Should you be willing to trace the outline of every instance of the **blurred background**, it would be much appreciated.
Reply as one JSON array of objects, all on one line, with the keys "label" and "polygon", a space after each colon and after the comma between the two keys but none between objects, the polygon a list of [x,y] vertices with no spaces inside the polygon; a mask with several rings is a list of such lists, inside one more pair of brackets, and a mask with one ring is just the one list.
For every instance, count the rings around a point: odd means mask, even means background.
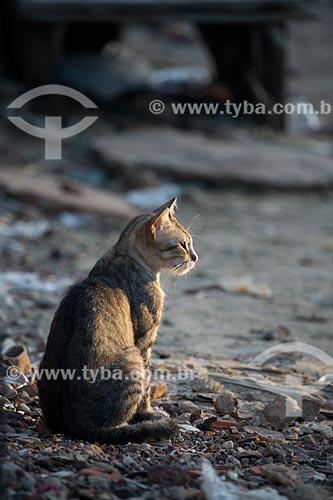
[{"label": "blurred background", "polygon": [[[96,260],[117,238],[126,221],[137,213],[152,210],[176,194],[179,199],[179,219],[190,225],[201,261],[194,272],[181,284],[162,278],[169,298],[158,344],[159,348],[193,353],[250,356],[277,341],[297,339],[312,341],[325,350],[330,349],[333,295],[331,269],[333,250],[332,158],[333,52],[333,6],[330,0],[214,0],[210,1],[160,0],[4,0],[0,7],[0,201],[0,336],[25,343],[33,357],[42,354],[53,311],[67,286],[87,273]],[[46,85],[60,85],[81,93],[87,99],[83,105],[75,96],[61,95],[47,87],[42,97],[25,93]],[[63,132],[87,117],[95,117],[92,124],[81,133]],[[48,158],[46,143],[62,145],[58,157]],[[275,104],[290,106],[281,115],[271,112]],[[266,112],[248,113],[246,106],[264,106]],[[227,113],[228,103],[240,107],[237,113]],[[31,133],[21,130],[23,121],[34,128]],[[46,120],[57,116],[58,128]],[[295,106],[301,103],[307,106],[297,113]],[[15,125],[15,117],[20,117],[21,127]],[[178,105],[185,106],[182,112],[174,111]],[[15,101],[24,94],[24,103]]]}]

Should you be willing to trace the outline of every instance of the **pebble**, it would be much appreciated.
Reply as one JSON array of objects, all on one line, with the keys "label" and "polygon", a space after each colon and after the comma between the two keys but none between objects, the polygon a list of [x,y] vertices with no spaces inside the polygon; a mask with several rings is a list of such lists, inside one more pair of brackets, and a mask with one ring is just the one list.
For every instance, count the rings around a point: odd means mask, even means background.
[{"label": "pebble", "polygon": [[36,298],[35,302],[37,306],[43,309],[46,309],[55,307],[57,304],[57,299],[54,298],[50,296],[44,295],[45,296],[40,296]]},{"label": "pebble", "polygon": [[296,417],[292,416],[287,416],[286,405],[288,404],[293,411],[293,413],[295,416],[300,409],[296,401],[292,398],[288,396],[282,396],[278,395],[272,402],[267,404],[264,408],[261,415],[261,419],[264,423],[265,421],[269,423],[272,427],[276,429],[280,429],[294,421]]},{"label": "pebble", "polygon": [[234,444],[233,441],[229,440],[225,442],[224,442],[222,446],[225,449],[232,449],[234,448]]},{"label": "pebble", "polygon": [[321,400],[314,397],[309,397],[305,398],[305,396],[302,401],[302,416],[304,420],[308,421],[312,421],[320,416],[320,411],[322,402],[321,401]]},{"label": "pebble", "polygon": [[124,455],[123,459],[122,460],[123,464],[127,466],[134,466],[136,463],[134,459],[128,454],[129,455]]},{"label": "pebble", "polygon": [[26,472],[25,472],[23,476],[23,477],[20,478],[19,483],[19,487],[23,489],[25,491],[30,492],[35,486],[37,482],[37,481],[33,476],[33,475]]},{"label": "pebble", "polygon": [[267,447],[263,452],[263,456],[266,457],[273,457],[274,461],[274,462],[278,462],[284,464],[286,464],[286,450],[281,446],[277,444],[273,444],[268,446]]},{"label": "pebble", "polygon": [[222,384],[214,380],[207,377],[198,377],[193,380],[191,385],[193,392],[212,393],[220,393],[224,388]]},{"label": "pebble", "polygon": [[22,400],[25,404],[29,404],[33,402],[33,400],[25,390],[21,390],[23,391],[17,391],[19,392],[20,400]]},{"label": "pebble", "polygon": [[26,404],[22,403],[19,405],[19,409],[20,409],[26,413],[31,414],[31,410],[30,409]]},{"label": "pebble", "polygon": [[8,400],[9,399],[3,396],[0,396],[0,406],[3,407],[5,405],[10,404],[10,401]]},{"label": "pebble", "polygon": [[[33,384],[29,384],[25,386],[24,387],[24,391],[22,391],[21,395],[25,396],[26,395],[31,398],[33,398],[38,395],[38,391],[36,386]],[[26,400],[25,402],[27,402]]]},{"label": "pebble", "polygon": [[196,413],[196,412],[200,413],[201,411],[197,405],[190,401],[180,401],[178,404],[179,408],[184,412],[189,413]]},{"label": "pebble", "polygon": [[331,427],[324,425],[312,424],[312,427],[314,431],[320,434],[324,437],[328,439],[332,438],[333,437],[333,433]]},{"label": "pebble", "polygon": [[3,486],[5,487],[11,485],[15,483],[17,477],[17,473],[21,470],[19,466],[13,463],[4,463],[2,466],[2,470]]},{"label": "pebble", "polygon": [[238,405],[238,401],[236,397],[231,391],[225,390],[220,394],[218,395],[215,401],[214,406],[215,408],[220,414],[225,415],[233,415],[237,411]]},{"label": "pebble", "polygon": [[2,381],[0,381],[0,395],[9,398],[15,396],[17,393],[15,389],[9,384],[6,383]]},{"label": "pebble", "polygon": [[106,489],[105,490],[109,489],[110,481],[109,476],[106,474],[98,474],[100,475],[88,476],[88,481],[90,485],[96,488]]},{"label": "pebble", "polygon": [[0,433],[6,434],[9,433],[14,433],[16,432],[14,428],[6,424],[0,424]]},{"label": "pebble", "polygon": [[316,442],[313,436],[314,435],[308,434],[303,437],[302,441],[304,444],[312,446],[316,444]]}]

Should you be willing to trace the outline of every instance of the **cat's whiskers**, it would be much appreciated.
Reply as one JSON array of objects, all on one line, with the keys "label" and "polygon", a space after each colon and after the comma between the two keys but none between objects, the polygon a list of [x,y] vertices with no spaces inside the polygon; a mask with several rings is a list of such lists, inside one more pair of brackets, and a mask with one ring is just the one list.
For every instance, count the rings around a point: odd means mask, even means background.
[{"label": "cat's whiskers", "polygon": [[171,273],[175,276],[179,276],[179,272],[177,271],[181,271],[184,267],[186,267],[187,262],[183,262],[175,266],[171,269]]},{"label": "cat's whiskers", "polygon": [[200,214],[198,214],[192,218],[187,227],[188,232],[191,232],[192,234],[191,228],[192,230],[192,225],[200,216]]},{"label": "cat's whiskers", "polygon": [[[191,232],[192,240],[196,239],[200,239],[202,236],[202,232],[201,234],[196,232],[197,231],[193,231],[193,229]],[[200,228],[196,228],[200,230],[202,229]]]},{"label": "cat's whiskers", "polygon": [[165,293],[165,295],[169,295],[169,292],[173,291],[175,288],[176,287],[171,285],[175,285],[177,281],[177,278],[180,278],[176,274],[170,273],[165,279],[163,283],[162,282],[162,287]]}]

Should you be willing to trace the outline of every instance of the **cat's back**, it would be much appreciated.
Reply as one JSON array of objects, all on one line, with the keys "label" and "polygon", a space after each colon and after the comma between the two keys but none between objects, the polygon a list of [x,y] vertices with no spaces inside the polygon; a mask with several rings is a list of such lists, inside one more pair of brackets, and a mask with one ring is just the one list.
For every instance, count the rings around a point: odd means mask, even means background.
[{"label": "cat's back", "polygon": [[111,279],[107,280],[99,277],[87,277],[86,279],[73,285],[69,289],[59,305],[52,322],[47,344],[46,357],[55,357],[64,359],[69,355],[69,346],[75,346],[75,351],[89,349],[93,343],[99,340],[95,337],[108,337],[114,333],[119,337],[132,330],[129,299],[125,290]]}]

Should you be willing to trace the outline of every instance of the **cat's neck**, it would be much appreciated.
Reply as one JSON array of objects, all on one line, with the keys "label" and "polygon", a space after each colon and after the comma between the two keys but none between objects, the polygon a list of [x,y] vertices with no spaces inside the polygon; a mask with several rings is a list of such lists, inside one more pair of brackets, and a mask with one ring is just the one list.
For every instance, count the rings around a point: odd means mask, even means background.
[{"label": "cat's neck", "polygon": [[125,273],[128,265],[132,268],[127,271],[132,272],[134,268],[138,274],[141,274],[144,281],[149,281],[156,282],[159,286],[160,280],[160,273],[153,270],[146,261],[144,257],[134,243],[129,241],[125,244],[127,245],[117,243],[114,247],[107,251],[97,262],[89,274],[90,277],[106,277],[111,276],[116,267],[121,267]]},{"label": "cat's neck", "polygon": [[133,245],[133,246],[129,247],[125,253],[123,248],[117,250],[117,245],[115,248],[114,258],[126,258],[130,260],[132,264],[138,271],[144,277],[150,281],[155,281],[159,282],[160,273],[153,270],[149,265],[140,251],[137,247]]}]

